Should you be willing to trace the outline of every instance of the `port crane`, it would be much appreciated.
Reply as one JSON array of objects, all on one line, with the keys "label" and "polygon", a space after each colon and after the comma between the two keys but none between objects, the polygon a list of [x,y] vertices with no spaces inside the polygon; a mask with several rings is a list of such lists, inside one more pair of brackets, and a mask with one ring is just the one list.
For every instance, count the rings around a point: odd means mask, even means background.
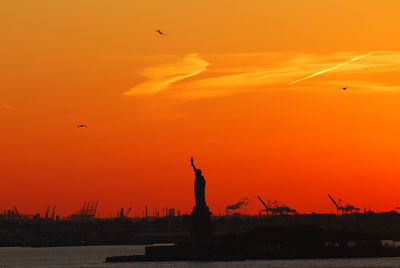
[{"label": "port crane", "polygon": [[282,203],[275,200],[275,201],[270,203],[271,208],[270,211],[271,211],[273,215],[280,215],[296,213],[297,212],[296,210],[289,207]]},{"label": "port crane", "polygon": [[55,214],[56,206],[54,206],[51,214],[51,219],[54,220]]},{"label": "port crane", "polygon": [[281,215],[294,213],[298,212],[296,210],[291,208],[276,200],[272,202],[269,199],[267,205],[262,199],[260,196],[257,196],[260,201],[265,208],[266,209],[260,210],[262,211],[266,211],[266,212],[268,216],[270,211],[272,215]]},{"label": "port crane", "polygon": [[50,206],[48,206],[45,213],[44,218],[46,219],[50,219],[54,220],[55,211],[55,207],[54,205],[52,211]]},{"label": "port crane", "polygon": [[337,203],[329,193],[328,196],[332,202],[335,206],[337,210],[337,214],[338,216],[340,211],[342,215],[345,214],[352,214],[353,212],[357,212],[361,210],[360,209],[355,207],[347,202],[340,199],[339,198]]},{"label": "port crane", "polygon": [[90,202],[92,201],[87,202],[85,201],[81,209],[77,212],[67,217],[67,219],[79,220],[83,220],[94,219],[96,216],[97,209],[99,201],[95,202],[96,201]]},{"label": "port crane", "polygon": [[328,196],[333,203],[337,209],[337,215],[339,215],[339,211],[342,211],[342,215],[343,213],[343,207],[339,206],[336,202],[331,196],[329,193]]},{"label": "port crane", "polygon": [[130,213],[132,212],[132,208],[128,208],[128,211],[127,209],[125,213],[124,207],[123,209],[122,207],[118,213],[117,211],[117,218],[129,218]]},{"label": "port crane", "polygon": [[46,211],[45,214],[45,218],[48,219],[50,207],[48,206]]},{"label": "port crane", "polygon": [[262,205],[266,208],[260,211],[265,211],[267,216],[268,214],[269,216],[270,208],[270,204],[271,202],[272,201],[268,200],[268,205],[263,201],[261,197],[257,195],[257,197],[262,204]]},{"label": "port crane", "polygon": [[129,208],[126,213],[126,215],[125,213],[126,217],[129,217],[129,213],[130,214],[132,210],[133,209]]}]

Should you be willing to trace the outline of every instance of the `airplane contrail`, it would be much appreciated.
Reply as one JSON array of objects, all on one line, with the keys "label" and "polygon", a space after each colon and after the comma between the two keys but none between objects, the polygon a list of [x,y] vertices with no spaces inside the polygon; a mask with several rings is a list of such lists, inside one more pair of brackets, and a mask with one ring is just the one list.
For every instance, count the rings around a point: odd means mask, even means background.
[{"label": "airplane contrail", "polygon": [[368,56],[372,55],[373,54],[372,52],[365,55],[358,56],[348,61],[342,63],[333,67],[326,69],[322,71],[317,72],[306,77],[288,83],[288,85],[292,85],[308,79],[312,78],[330,71],[332,71],[339,68],[351,63],[355,61],[359,60]]}]

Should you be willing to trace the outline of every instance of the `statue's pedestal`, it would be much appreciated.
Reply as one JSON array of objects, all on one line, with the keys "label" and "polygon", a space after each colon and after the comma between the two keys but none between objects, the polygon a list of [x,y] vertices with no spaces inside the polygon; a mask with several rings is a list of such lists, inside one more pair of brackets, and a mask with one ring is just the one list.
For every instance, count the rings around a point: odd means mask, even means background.
[{"label": "statue's pedestal", "polygon": [[199,241],[203,241],[212,238],[213,232],[212,233],[211,222],[210,217],[211,213],[208,207],[209,206],[199,207],[195,206],[191,214],[192,216],[192,223],[191,236],[193,241],[194,239],[194,242]]}]

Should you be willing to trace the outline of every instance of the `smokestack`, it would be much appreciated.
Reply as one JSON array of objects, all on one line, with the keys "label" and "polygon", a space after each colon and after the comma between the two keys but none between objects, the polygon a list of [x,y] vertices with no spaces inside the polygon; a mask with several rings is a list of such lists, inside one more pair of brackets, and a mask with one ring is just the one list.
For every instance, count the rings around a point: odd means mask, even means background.
[{"label": "smokestack", "polygon": [[247,197],[243,199],[234,204],[230,205],[229,205],[225,208],[228,210],[235,210],[239,209],[243,206],[247,206],[249,202],[250,201],[248,197]]}]

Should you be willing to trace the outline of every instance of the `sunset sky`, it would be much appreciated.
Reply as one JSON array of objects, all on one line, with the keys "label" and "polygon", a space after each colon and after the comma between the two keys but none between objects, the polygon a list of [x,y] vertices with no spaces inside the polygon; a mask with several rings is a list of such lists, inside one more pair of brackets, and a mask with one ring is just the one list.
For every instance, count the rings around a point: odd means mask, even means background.
[{"label": "sunset sky", "polygon": [[[256,196],[279,201],[302,212],[337,212],[326,194],[342,199],[362,209],[369,206],[375,211],[389,211],[400,205],[400,0],[249,0],[189,1],[133,0],[3,0],[0,12],[0,146],[1,210],[17,207],[22,214],[44,213],[48,205],[57,205],[56,214],[66,216],[80,209],[84,201],[99,200],[99,214],[103,217],[113,215],[121,208],[132,208],[135,215],[140,215],[147,204],[150,212],[167,207],[189,213],[194,205],[193,174],[189,160],[193,155],[197,167],[202,169],[206,182],[206,200],[213,214],[246,197],[252,201],[242,213],[257,214],[261,208]],[[168,34],[164,36],[156,34],[157,28]],[[86,124],[88,128],[77,128],[77,124]]]}]

